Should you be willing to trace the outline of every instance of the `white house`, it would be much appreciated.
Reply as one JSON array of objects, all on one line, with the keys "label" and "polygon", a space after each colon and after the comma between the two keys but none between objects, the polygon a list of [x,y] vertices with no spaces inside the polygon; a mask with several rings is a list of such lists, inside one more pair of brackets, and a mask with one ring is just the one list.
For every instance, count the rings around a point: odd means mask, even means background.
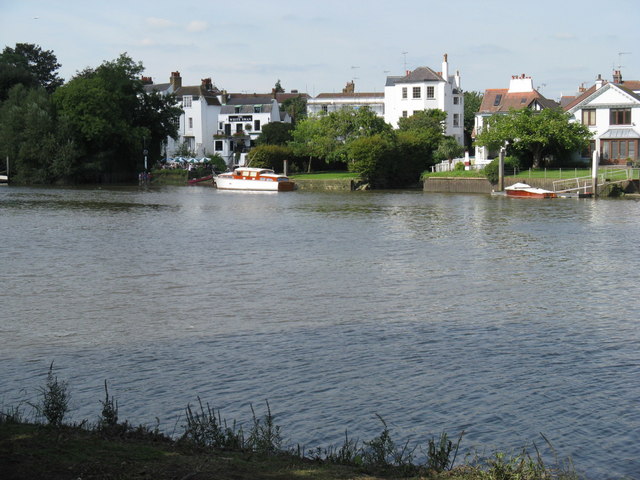
[{"label": "white house", "polygon": [[464,99],[460,84],[460,74],[449,75],[448,57],[445,53],[441,72],[436,72],[428,67],[420,67],[412,71],[407,72],[405,76],[393,76],[387,77],[384,93],[384,119],[397,129],[399,118],[411,116],[414,112],[429,109],[439,109],[447,113],[445,134],[454,137],[460,145],[464,145]]},{"label": "white house", "polygon": [[147,91],[155,90],[162,94],[174,94],[183,110],[179,120],[178,140],[168,139],[166,150],[168,155],[173,155],[181,144],[185,143],[191,151],[195,152],[196,156],[202,156],[213,153],[214,149],[213,133],[216,132],[218,116],[221,110],[221,104],[219,98],[220,92],[212,83],[211,78],[202,79],[200,86],[183,86],[180,73],[176,71],[171,73],[169,84],[149,84],[144,86]]},{"label": "white house", "polygon": [[315,115],[332,112],[347,108],[358,109],[364,107],[368,108],[379,116],[384,118],[384,92],[375,93],[359,92],[355,92],[355,85],[353,81],[348,83],[341,93],[322,93],[307,101],[307,115]]},{"label": "white house", "polygon": [[608,82],[599,75],[593,86],[582,93],[564,107],[577,121],[587,125],[594,135],[590,148],[590,153],[597,149],[600,156],[600,162],[604,164],[624,164],[637,161],[639,157],[640,143],[640,81],[623,81],[620,71],[615,70],[612,82]]},{"label": "white house", "polygon": [[229,166],[246,164],[246,155],[262,132],[264,125],[274,122],[283,122],[290,123],[291,119],[288,114],[280,111],[280,106],[275,94],[270,96],[263,94],[229,94],[224,91],[221,95],[222,106],[217,121],[217,126],[214,136],[214,153],[219,154]]},{"label": "white house", "polygon": [[[552,100],[547,99],[534,88],[532,78],[524,74],[512,76],[508,89],[486,89],[482,101],[479,111],[475,115],[473,137],[481,132],[488,118],[496,114],[506,114],[512,109],[516,109],[528,108],[535,111],[539,111],[545,108],[558,108],[559,104]],[[497,152],[489,152],[487,148],[475,146],[475,160],[476,164],[488,163],[489,159],[497,154]]]}]

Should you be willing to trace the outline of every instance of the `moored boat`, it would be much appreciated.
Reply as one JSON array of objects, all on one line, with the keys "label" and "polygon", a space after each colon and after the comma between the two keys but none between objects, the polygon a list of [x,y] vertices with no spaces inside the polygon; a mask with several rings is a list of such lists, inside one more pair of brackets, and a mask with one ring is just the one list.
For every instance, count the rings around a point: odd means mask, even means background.
[{"label": "moored boat", "polygon": [[273,170],[264,168],[244,167],[240,167],[231,172],[225,172],[214,177],[214,181],[218,189],[237,190],[272,191],[291,191],[295,189],[295,183],[286,176],[281,174],[276,174]]},{"label": "moored boat", "polygon": [[540,188],[532,187],[525,183],[516,183],[504,189],[507,196],[517,197],[536,198],[556,198],[557,194],[553,191],[547,190]]}]

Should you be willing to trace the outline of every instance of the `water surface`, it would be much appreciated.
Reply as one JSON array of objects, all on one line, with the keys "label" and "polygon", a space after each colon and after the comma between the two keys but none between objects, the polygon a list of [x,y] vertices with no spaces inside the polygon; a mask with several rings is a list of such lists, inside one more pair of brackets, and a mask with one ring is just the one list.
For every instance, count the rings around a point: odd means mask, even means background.
[{"label": "water surface", "polygon": [[105,378],[120,407],[120,417],[179,433],[185,406],[200,397],[230,418],[246,423],[251,417],[250,402],[261,414],[267,398],[288,443],[314,447],[340,443],[347,428],[351,437],[366,441],[381,432],[377,413],[385,419],[396,442],[422,442],[446,429],[452,437],[464,430],[463,448],[485,454],[543,443],[542,431],[562,457],[571,456],[579,471],[587,471],[592,478],[640,478],[640,329],[637,322],[639,201],[557,199],[541,201],[488,196],[393,192],[251,194],[200,187],[61,189],[4,187],[0,189],[1,274],[0,303],[0,405],[35,399],[52,360],[60,378],[69,380],[74,419],[98,420]]}]

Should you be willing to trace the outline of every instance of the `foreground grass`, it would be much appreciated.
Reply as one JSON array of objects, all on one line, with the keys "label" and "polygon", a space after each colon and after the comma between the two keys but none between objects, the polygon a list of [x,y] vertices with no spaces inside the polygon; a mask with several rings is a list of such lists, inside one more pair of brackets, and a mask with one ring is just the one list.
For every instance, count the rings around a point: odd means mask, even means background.
[{"label": "foreground grass", "polygon": [[58,428],[32,424],[5,424],[0,424],[0,471],[3,479],[11,480],[44,479],[58,480],[69,479],[202,479],[206,478],[244,480],[263,478],[276,479],[301,479],[322,480],[355,478],[368,479],[377,478],[358,473],[354,468],[336,465],[324,465],[286,455],[264,456],[241,452],[208,450],[187,445],[182,446],[161,435],[108,435],[104,433],[66,426]]},{"label": "foreground grass", "polygon": [[193,479],[240,480],[269,479],[339,480],[346,479],[371,480],[395,478],[442,480],[537,480],[557,478],[578,478],[572,475],[557,476],[546,470],[527,464],[525,457],[502,458],[498,455],[490,468],[460,466],[444,472],[423,471],[409,475],[400,467],[390,467],[373,470],[355,466],[339,465],[302,457],[286,452],[270,455],[252,452],[205,448],[174,441],[167,437],[153,432],[136,430],[110,432],[63,425],[57,428],[40,424],[0,422],[0,472],[5,480],[48,479],[52,480],[91,479]]}]

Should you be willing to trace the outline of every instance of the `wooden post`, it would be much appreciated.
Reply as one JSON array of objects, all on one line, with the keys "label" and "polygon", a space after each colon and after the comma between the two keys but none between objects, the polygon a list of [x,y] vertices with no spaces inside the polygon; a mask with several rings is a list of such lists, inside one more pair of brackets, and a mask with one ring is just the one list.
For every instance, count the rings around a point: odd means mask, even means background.
[{"label": "wooden post", "polygon": [[593,197],[597,197],[598,192],[597,191],[597,179],[598,173],[599,155],[597,150],[594,150],[593,154],[592,163],[592,181]]},{"label": "wooden post", "polygon": [[503,191],[504,189],[504,168],[505,148],[503,147],[501,148],[500,149],[499,155],[498,174],[498,191]]},{"label": "wooden post", "polygon": [[286,177],[288,174],[288,161],[289,160],[285,159],[283,161],[283,173]]}]

